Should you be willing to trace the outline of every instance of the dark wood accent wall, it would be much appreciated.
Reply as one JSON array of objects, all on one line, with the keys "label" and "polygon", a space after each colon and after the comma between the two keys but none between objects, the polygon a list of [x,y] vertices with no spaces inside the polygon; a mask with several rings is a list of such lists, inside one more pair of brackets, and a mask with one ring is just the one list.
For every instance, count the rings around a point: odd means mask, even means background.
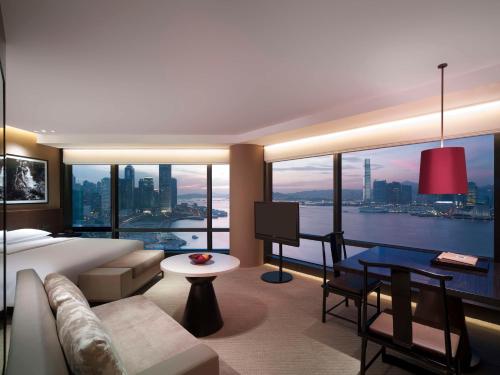
[{"label": "dark wood accent wall", "polygon": [[43,145],[37,143],[36,134],[11,127],[6,127],[6,153],[16,155],[46,160],[48,161],[48,178],[49,200],[47,204],[10,204],[6,207],[8,212],[16,210],[35,210],[53,208],[61,208],[60,195],[60,169],[61,157],[59,149]]},{"label": "dark wood accent wall", "polygon": [[63,229],[60,187],[61,173],[61,154],[59,149],[39,144],[35,134],[30,132],[11,127],[6,127],[6,153],[16,155],[46,160],[48,161],[48,203],[44,204],[11,204],[7,205],[7,230],[23,228],[35,228],[42,229],[53,232],[59,232]]},{"label": "dark wood accent wall", "polygon": [[50,208],[48,209],[20,209],[7,212],[7,230],[12,230],[26,228],[32,228],[45,230],[54,233],[63,232],[63,220],[62,209],[57,208],[55,209]]}]

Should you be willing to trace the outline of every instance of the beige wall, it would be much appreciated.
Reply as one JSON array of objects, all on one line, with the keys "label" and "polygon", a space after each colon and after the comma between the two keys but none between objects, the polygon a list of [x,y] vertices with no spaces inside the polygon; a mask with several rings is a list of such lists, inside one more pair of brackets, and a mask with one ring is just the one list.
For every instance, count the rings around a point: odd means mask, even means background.
[{"label": "beige wall", "polygon": [[263,201],[264,159],[264,151],[262,146],[247,144],[238,144],[230,147],[230,247],[231,255],[235,256],[240,259],[242,267],[249,267],[259,265],[263,263],[263,244],[261,240],[256,240],[254,234],[254,201]]},{"label": "beige wall", "polygon": [[48,160],[48,178],[49,200],[48,204],[13,204],[8,206],[8,211],[34,209],[60,208],[60,154],[59,149],[43,145],[37,143],[36,134],[11,127],[6,127],[6,153],[9,154]]}]

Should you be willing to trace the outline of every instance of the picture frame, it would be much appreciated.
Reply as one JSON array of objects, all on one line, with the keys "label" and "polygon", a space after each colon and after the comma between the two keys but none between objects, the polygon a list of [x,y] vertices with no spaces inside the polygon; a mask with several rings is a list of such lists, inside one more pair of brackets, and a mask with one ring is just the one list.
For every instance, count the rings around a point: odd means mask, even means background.
[{"label": "picture frame", "polygon": [[6,174],[6,185],[5,192],[7,204],[44,204],[48,203],[48,160],[39,159],[16,155],[7,154],[5,158],[5,168],[2,168],[2,172]]}]

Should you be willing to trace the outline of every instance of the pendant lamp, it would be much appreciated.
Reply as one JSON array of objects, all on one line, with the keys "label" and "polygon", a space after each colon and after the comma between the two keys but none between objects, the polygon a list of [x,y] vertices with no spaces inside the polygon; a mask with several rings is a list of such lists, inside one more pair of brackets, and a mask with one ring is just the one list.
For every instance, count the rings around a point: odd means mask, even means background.
[{"label": "pendant lamp", "polygon": [[419,194],[468,194],[467,174],[466,169],[465,152],[463,147],[444,147],[444,69],[448,65],[444,63],[438,66],[441,72],[441,147],[422,151],[421,156],[419,182]]}]

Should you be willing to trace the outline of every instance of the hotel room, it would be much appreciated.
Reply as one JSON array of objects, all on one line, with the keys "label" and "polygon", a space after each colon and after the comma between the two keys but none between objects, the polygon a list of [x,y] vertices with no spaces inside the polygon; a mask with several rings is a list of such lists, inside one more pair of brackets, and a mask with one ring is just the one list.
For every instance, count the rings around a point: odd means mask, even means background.
[{"label": "hotel room", "polygon": [[500,374],[500,222],[494,219],[500,203],[500,105],[500,2],[495,0],[383,1],[296,0],[238,1],[0,0],[1,142],[0,199],[1,215],[0,294],[2,374],[272,375],[277,374]]}]

